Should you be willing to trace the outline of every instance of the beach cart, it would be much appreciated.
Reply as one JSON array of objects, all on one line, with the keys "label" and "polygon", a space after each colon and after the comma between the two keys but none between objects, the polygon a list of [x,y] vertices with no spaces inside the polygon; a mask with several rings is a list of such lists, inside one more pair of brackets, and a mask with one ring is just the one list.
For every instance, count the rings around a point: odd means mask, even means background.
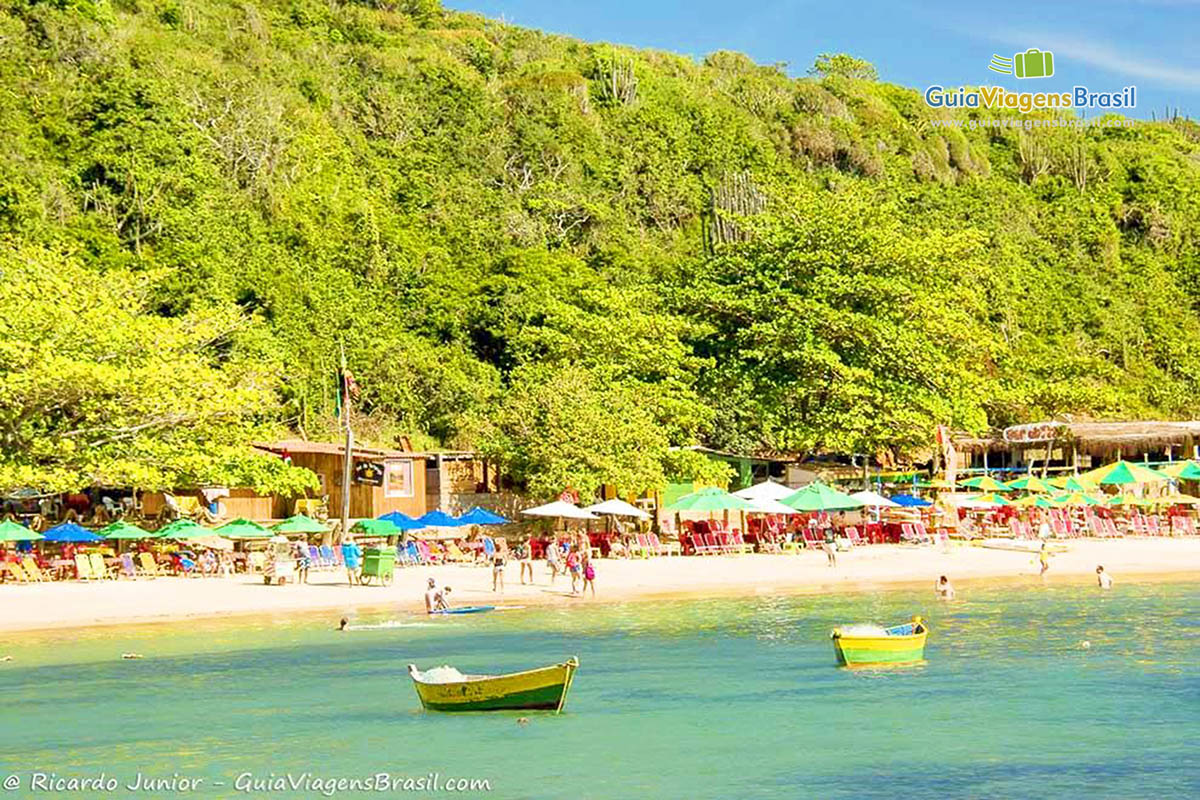
[{"label": "beach cart", "polygon": [[291,544],[284,536],[276,536],[271,538],[267,545],[263,575],[264,584],[270,585],[274,584],[283,585],[295,579],[296,562]]},{"label": "beach cart", "polygon": [[361,576],[362,583],[369,584],[372,578],[378,580],[380,585],[391,585],[393,576],[396,552],[394,547],[373,547],[364,549]]}]

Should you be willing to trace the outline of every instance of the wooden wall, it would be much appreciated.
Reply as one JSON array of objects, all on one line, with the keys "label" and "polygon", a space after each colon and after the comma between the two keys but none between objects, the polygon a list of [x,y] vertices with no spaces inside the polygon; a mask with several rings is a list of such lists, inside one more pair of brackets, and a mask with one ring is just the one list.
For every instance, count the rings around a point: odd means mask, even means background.
[{"label": "wooden wall", "polygon": [[[426,510],[424,459],[381,459],[386,463],[394,461],[412,463],[412,497],[387,497],[385,488],[361,484],[352,484],[350,494],[350,517],[355,518],[373,518],[392,511],[398,511],[414,517],[424,514]],[[310,469],[322,479],[328,499],[329,517],[334,518],[340,516],[342,505],[342,482],[343,460],[339,454],[292,454],[292,464]],[[276,513],[282,516],[291,516],[295,498],[281,498],[276,507]],[[375,459],[356,458],[355,462]],[[319,497],[321,492],[313,492],[312,496]]]}]

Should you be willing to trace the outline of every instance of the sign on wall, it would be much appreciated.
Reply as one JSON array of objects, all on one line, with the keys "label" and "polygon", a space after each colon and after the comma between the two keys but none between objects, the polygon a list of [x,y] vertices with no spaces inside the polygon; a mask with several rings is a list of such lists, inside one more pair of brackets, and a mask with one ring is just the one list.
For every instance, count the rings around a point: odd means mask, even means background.
[{"label": "sign on wall", "polygon": [[385,477],[384,481],[385,497],[414,497],[413,472],[413,461],[389,461],[384,465]]},{"label": "sign on wall", "polygon": [[374,486],[379,486],[383,485],[384,479],[384,465],[376,462],[356,461],[354,467],[354,479],[355,483]]}]

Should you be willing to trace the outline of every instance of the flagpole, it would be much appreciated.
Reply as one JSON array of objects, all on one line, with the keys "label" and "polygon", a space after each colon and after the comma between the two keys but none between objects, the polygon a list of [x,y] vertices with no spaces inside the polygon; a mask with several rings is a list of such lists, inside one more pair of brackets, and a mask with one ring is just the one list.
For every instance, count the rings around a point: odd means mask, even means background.
[{"label": "flagpole", "polygon": [[350,407],[351,397],[346,372],[347,368],[344,347],[342,343],[341,348],[341,357],[340,390],[343,396],[343,420],[345,428],[342,487],[341,530],[341,542],[349,542],[350,497],[352,474],[352,461],[353,435],[351,425]]}]

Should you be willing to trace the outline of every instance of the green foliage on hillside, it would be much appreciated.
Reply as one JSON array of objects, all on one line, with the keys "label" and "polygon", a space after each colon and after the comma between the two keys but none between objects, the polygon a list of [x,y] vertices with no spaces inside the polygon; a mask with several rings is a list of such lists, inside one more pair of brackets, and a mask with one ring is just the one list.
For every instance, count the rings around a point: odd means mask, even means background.
[{"label": "green foliage on hillside", "polygon": [[[970,429],[1060,415],[1189,416],[1200,381],[1200,129],[1185,121],[1094,129],[939,128],[934,119],[1016,119],[986,112],[932,112],[914,90],[876,82],[871,64],[824,54],[803,80],[724,51],[703,59],[580,42],[441,10],[433,0],[350,2],[306,0],[9,0],[0,14],[0,157],[0,235],[5,236],[2,346],[15,361],[0,366],[3,483],[230,479],[220,457],[144,475],[146,453],[225,451],[268,426],[331,435],[338,347],[344,344],[374,431],[406,431],[431,446],[481,447],[539,494],[609,482],[636,491],[696,465],[668,448],[702,442],[722,448],[875,452],[928,446],[935,423]],[[198,422],[157,428],[80,460],[68,452],[75,423],[24,398],[22,380],[119,404],[112,427],[134,427],[169,412]],[[109,350],[55,335],[32,347],[31,331],[7,323],[33,298],[45,320],[85,319],[98,340],[125,340],[120,369],[104,365]],[[116,375],[150,395],[124,403]],[[60,351],[74,371],[54,372],[49,351]],[[55,272],[81,289],[49,291]]]}]

